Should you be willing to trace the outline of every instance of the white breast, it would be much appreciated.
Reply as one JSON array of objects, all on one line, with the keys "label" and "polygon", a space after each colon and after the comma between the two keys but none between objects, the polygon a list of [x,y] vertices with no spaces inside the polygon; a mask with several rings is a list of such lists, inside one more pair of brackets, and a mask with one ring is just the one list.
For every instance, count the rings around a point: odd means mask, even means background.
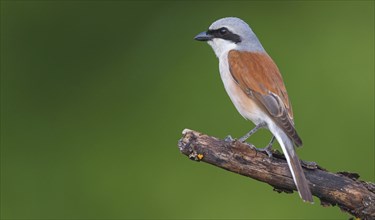
[{"label": "white breast", "polygon": [[219,58],[219,67],[221,78],[223,82],[225,89],[229,96],[232,102],[238,111],[244,118],[252,121],[256,125],[262,122],[268,122],[268,115],[262,112],[254,101],[245,94],[235,81],[232,76],[229,69],[228,58],[228,52],[220,54],[222,55]]}]

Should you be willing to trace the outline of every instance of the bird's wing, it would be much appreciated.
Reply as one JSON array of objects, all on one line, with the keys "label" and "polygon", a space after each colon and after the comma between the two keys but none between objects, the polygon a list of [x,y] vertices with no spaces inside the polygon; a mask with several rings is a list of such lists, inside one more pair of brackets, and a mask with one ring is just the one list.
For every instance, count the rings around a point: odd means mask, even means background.
[{"label": "bird's wing", "polygon": [[288,97],[287,92],[280,73],[276,65],[268,54],[259,52],[251,52],[231,50],[228,55],[230,71],[235,81],[248,96],[253,99],[265,109],[278,126],[282,128],[287,135],[292,138],[297,146],[302,145],[302,142],[297,133],[294,127],[293,114],[291,105]]}]

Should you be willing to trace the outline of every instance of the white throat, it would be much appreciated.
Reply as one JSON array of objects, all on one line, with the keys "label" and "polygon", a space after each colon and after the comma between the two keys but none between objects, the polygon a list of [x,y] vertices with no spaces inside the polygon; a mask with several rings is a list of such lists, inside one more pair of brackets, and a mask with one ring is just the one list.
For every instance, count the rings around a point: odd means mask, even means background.
[{"label": "white throat", "polygon": [[238,46],[233,42],[229,42],[231,41],[224,40],[220,38],[215,38],[207,42],[212,48],[214,51],[216,56],[219,58],[222,57],[220,56],[227,53],[231,50],[236,48]]}]

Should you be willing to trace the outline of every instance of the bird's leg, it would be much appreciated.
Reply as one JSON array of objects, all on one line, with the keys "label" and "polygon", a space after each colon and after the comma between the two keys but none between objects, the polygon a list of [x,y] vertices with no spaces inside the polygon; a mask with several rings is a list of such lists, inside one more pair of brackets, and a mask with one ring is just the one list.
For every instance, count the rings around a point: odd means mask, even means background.
[{"label": "bird's leg", "polygon": [[255,126],[257,127],[255,127],[250,131],[242,137],[237,140],[240,142],[244,142],[252,135],[261,128],[265,127],[266,125],[266,123],[261,123],[257,125]]},{"label": "bird's leg", "polygon": [[263,148],[257,148],[258,151],[266,152],[270,158],[271,156],[272,158],[272,147],[274,140],[275,142],[275,137],[274,135],[271,139],[271,140],[267,146]]}]

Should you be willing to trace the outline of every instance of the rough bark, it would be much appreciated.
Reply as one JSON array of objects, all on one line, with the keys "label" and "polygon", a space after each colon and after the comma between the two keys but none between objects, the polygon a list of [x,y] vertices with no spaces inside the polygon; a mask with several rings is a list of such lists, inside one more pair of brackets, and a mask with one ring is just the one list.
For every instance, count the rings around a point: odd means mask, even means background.
[{"label": "rough bark", "polygon": [[[286,161],[282,154],[274,150],[272,158],[265,153],[257,151],[252,145],[241,143],[237,141],[229,142],[194,131],[185,128],[183,135],[178,144],[180,151],[191,159],[197,161],[202,161],[227,170],[236,173],[246,176],[271,185],[275,191],[291,193],[296,190],[293,180]],[[370,182],[361,181],[358,174],[347,172],[332,173],[312,162],[307,162],[301,161],[302,164],[313,195],[319,198],[322,206],[333,206],[337,205],[341,209],[358,218],[365,219],[375,219],[375,184]]]}]

